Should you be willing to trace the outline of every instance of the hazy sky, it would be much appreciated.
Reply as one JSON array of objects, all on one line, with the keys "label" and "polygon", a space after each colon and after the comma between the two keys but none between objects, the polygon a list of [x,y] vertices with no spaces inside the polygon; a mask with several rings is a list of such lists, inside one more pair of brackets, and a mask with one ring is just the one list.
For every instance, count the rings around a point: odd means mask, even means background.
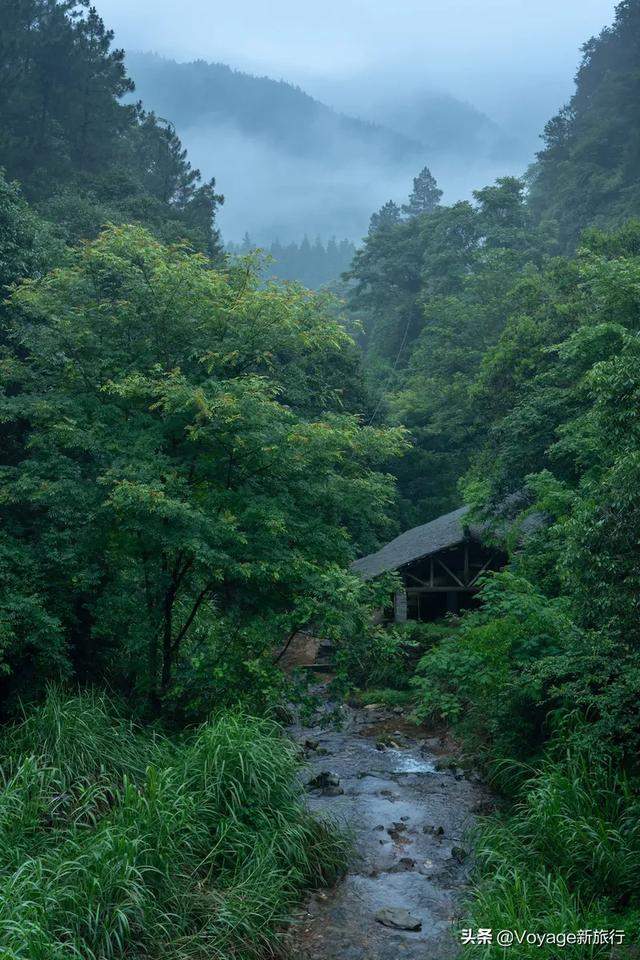
[{"label": "hazy sky", "polygon": [[180,59],[219,60],[245,69],[293,81],[340,107],[354,109],[371,82],[382,88],[387,83],[440,88],[470,100],[502,122],[517,120],[517,111],[539,110],[545,116],[567,97],[578,60],[580,44],[612,20],[615,0],[315,0],[245,0],[241,3],[206,0],[97,0],[99,9],[123,46],[162,53]]}]

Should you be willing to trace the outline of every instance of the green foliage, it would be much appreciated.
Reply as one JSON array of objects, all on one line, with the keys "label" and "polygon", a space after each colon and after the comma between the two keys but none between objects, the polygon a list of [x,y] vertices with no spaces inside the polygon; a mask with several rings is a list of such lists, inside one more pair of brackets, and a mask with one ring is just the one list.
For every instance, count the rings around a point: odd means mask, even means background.
[{"label": "green foliage", "polygon": [[403,526],[420,523],[459,505],[457,484],[486,433],[486,408],[476,397],[474,383],[488,350],[495,345],[504,331],[513,306],[512,290],[523,276],[535,278],[549,246],[548,238],[533,228],[520,181],[510,177],[475,193],[476,205],[465,202],[442,208],[433,200],[424,211],[403,217],[389,205],[373,217],[369,234],[356,256],[349,276],[356,282],[350,307],[363,322],[363,341],[368,378],[376,394],[382,393],[376,412],[391,422],[407,425],[414,443],[409,455],[391,466],[399,481]]},{"label": "green foliage", "polygon": [[574,249],[583,228],[594,225],[603,228],[617,227],[630,217],[640,215],[640,192],[637,175],[640,158],[640,144],[637,133],[640,122],[640,80],[637,39],[640,26],[640,3],[636,0],[623,0],[617,4],[614,23],[584,45],[582,62],[576,76],[576,91],[568,104],[546,126],[544,136],[545,146],[531,172],[531,206],[537,219],[551,223],[565,248]]},{"label": "green foliage", "polygon": [[202,183],[199,172],[191,167],[173,127],[135,104],[123,104],[122,97],[135,89],[124,68],[124,51],[112,48],[114,36],[86,0],[0,0],[0,16],[3,27],[0,42],[0,165],[22,182],[26,194],[46,219],[53,221],[65,240],[74,241],[96,235],[106,222],[142,222],[167,242],[183,238],[215,258],[221,253],[213,219],[221,197],[215,193],[214,182]]},{"label": "green foliage", "polygon": [[282,925],[303,888],[332,881],[343,867],[346,844],[306,812],[300,793],[294,749],[273,724],[228,714],[175,743],[131,725],[119,716],[103,697],[89,695],[68,699],[52,691],[44,704],[20,725],[5,731],[0,742],[0,765],[3,787],[0,809],[0,948],[4,956],[22,960],[52,960],[69,956],[106,960],[129,956],[195,958],[261,957],[276,950]]},{"label": "green foliage", "polygon": [[[638,901],[637,877],[640,866],[639,793],[610,759],[584,749],[547,759],[523,785],[521,800],[507,819],[493,818],[481,826],[476,843],[477,864],[469,916],[465,923],[494,929],[567,932],[589,929],[624,929],[627,942],[634,942],[640,931],[640,905]],[[611,946],[573,945],[560,948],[563,956],[581,960],[585,957],[602,958],[611,957]],[[518,957],[556,959],[558,946],[538,947],[525,944],[517,946]],[[504,949],[496,945],[466,948],[462,955],[487,958],[503,957]]]},{"label": "green foliage", "polygon": [[507,571],[487,579],[482,591],[483,607],[479,610],[465,614],[438,643],[421,658],[413,684],[416,694],[416,716],[432,722],[447,722],[463,737],[470,748],[491,761],[512,757],[529,757],[539,750],[545,736],[545,720],[549,707],[548,703],[541,707],[544,690],[537,668],[539,663],[560,654],[577,641],[577,629],[570,619],[567,601],[547,598],[524,578]]},{"label": "green foliage", "polygon": [[[46,594],[45,609],[69,638],[74,669],[82,679],[104,674],[129,694],[147,696],[153,710],[172,698],[209,709],[203,699],[204,669],[212,678],[227,670],[244,688],[252,674],[263,684],[269,658],[292,630],[311,624],[330,635],[352,616],[364,587],[345,570],[356,549],[366,549],[383,525],[393,492],[390,480],[374,466],[402,448],[402,432],[365,427],[349,409],[348,382],[356,361],[353,345],[324,299],[295,287],[261,289],[249,263],[222,272],[182,247],[163,247],[141,228],[112,228],[74,254],[68,266],[22,286],[12,297],[10,337],[14,349],[5,357],[2,419],[23,437],[0,474],[0,504],[6,519],[6,534],[22,553],[29,597]],[[186,691],[184,667],[191,662],[201,693]],[[171,690],[177,664],[182,669],[180,687]]]}]

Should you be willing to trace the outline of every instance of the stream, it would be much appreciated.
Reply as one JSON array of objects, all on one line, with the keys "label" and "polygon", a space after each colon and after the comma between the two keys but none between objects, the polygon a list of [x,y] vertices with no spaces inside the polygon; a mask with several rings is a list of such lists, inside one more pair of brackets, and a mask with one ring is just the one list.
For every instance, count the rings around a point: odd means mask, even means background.
[{"label": "stream", "polygon": [[290,731],[308,756],[309,807],[315,812],[335,819],[349,830],[354,840],[354,853],[347,875],[330,891],[318,891],[308,900],[291,933],[291,953],[298,960],[440,960],[457,956],[458,950],[453,928],[468,879],[469,860],[464,837],[476,814],[490,804],[490,796],[477,777],[468,780],[459,769],[448,768],[442,757],[448,754],[445,738],[421,736],[421,731],[403,720],[400,710],[373,704],[362,708],[341,707],[340,729],[322,723],[322,717],[314,717],[313,726],[295,725]]}]

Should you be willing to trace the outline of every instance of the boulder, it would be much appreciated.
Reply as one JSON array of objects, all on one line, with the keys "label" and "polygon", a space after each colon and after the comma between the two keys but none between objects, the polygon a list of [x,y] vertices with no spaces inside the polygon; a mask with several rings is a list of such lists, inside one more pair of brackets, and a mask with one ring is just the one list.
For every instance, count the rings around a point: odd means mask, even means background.
[{"label": "boulder", "polygon": [[407,909],[398,907],[385,907],[375,913],[375,920],[384,926],[399,930],[418,931],[422,930],[422,922],[410,913]]}]

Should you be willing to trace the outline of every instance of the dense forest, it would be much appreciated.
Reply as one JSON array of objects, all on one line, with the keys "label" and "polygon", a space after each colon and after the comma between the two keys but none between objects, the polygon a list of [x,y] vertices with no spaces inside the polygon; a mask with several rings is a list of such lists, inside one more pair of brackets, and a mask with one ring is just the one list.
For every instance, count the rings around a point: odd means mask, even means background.
[{"label": "dense forest", "polygon": [[[259,958],[281,956],[283,928],[305,889],[334,882],[351,856],[348,838],[304,804],[297,751],[279,724],[313,699],[302,679],[282,672],[280,656],[300,630],[333,641],[332,697],[402,703],[415,724],[446,725],[501,799],[475,832],[473,882],[463,909],[476,927],[537,930],[624,929],[630,945],[640,936],[640,640],[638,636],[640,431],[640,113],[640,0],[621,0],[613,25],[585,45],[573,99],[546,127],[542,150],[523,179],[506,176],[475,191],[473,199],[448,205],[428,166],[417,172],[408,198],[378,210],[356,255],[348,242],[273,244],[271,265],[248,248],[225,249],[214,219],[222,198],[191,164],[173,125],[136,102],[122,52],[92,6],[70,0],[0,0],[0,368],[0,954],[14,960],[180,957]],[[485,577],[477,609],[433,623],[383,627],[374,616],[398,581],[362,582],[350,564],[397,533],[464,503],[509,559],[503,570]],[[573,946],[521,946],[519,958],[632,958],[634,950]],[[462,955],[501,958],[501,946],[465,947]],[[344,270],[344,305],[323,289]]]},{"label": "dense forest", "polygon": [[[640,316],[640,208],[638,204],[638,100],[640,3],[626,0],[618,5],[614,24],[585,46],[573,101],[545,127],[544,146],[525,179],[504,178],[474,193],[474,202],[442,206],[433,192],[429,209],[419,215],[390,201],[373,217],[368,235],[353,261],[351,311],[362,320],[365,380],[377,398],[375,423],[403,424],[410,431],[411,450],[389,466],[398,479],[401,526],[423,522],[466,500],[511,557],[506,568],[485,582],[482,607],[441,628],[422,627],[423,654],[415,677],[406,679],[419,717],[451,723],[474,756],[483,758],[513,802],[510,815],[490,821],[479,835],[473,913],[479,927],[544,929],[625,928],[631,941],[638,935],[637,871],[640,859],[638,770],[640,649],[638,645],[638,335]],[[611,956],[576,945],[560,951],[564,957]],[[559,956],[554,948],[528,947],[519,956]],[[480,955],[502,956],[496,944]]]},{"label": "dense forest", "polygon": [[[325,245],[318,236],[312,244],[306,235],[300,243],[283,244],[278,240],[271,243],[264,251],[266,258],[262,271],[264,279],[278,279],[284,281],[296,281],[311,289],[318,289],[339,283],[342,276],[350,267],[356,252],[355,244],[345,239],[339,242],[333,237]],[[225,250],[232,256],[245,256],[255,250],[256,246],[247,233],[241,244],[228,243]]]}]

